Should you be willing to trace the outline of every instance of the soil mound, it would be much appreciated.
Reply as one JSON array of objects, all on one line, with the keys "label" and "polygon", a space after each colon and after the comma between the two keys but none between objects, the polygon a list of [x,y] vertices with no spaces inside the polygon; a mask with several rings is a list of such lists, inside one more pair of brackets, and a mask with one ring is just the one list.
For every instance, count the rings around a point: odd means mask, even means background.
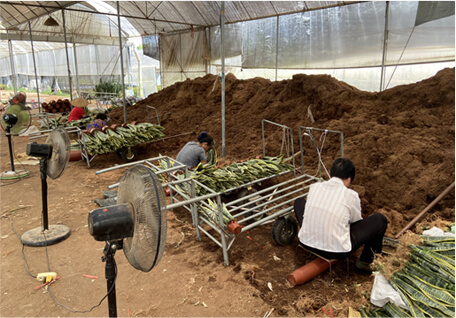
[{"label": "soil mound", "polygon": [[[248,159],[262,153],[261,130],[261,120],[265,119],[291,127],[296,135],[299,127],[311,127],[341,131],[344,139],[344,156],[354,161],[357,171],[354,187],[361,196],[365,216],[380,210],[388,217],[390,224],[387,234],[395,234],[432,201],[454,180],[455,138],[454,120],[455,116],[455,68],[441,70],[433,77],[414,84],[398,86],[379,93],[361,91],[328,75],[295,75],[292,79],[275,82],[262,78],[239,80],[232,74],[226,75],[226,158],[232,160]],[[202,77],[177,83],[145,98],[127,110],[127,121],[147,122],[146,104],[157,109],[161,125],[165,127],[165,136],[173,136],[188,132],[187,136],[176,138],[146,146],[141,149],[145,158],[161,153],[174,157],[186,141],[196,139],[196,134],[204,130],[208,131],[217,141],[219,157],[221,153],[221,85],[219,76],[207,75]],[[433,210],[432,214],[448,220],[454,220],[454,193],[442,200]],[[325,148],[331,156],[326,159],[329,166],[341,142],[336,138],[328,139]],[[268,139],[267,155],[277,155],[281,148],[281,139]],[[114,123],[123,123],[123,109],[115,109],[110,116]],[[294,136],[294,151],[299,151],[298,136]],[[310,151],[306,156],[312,156]]]}]

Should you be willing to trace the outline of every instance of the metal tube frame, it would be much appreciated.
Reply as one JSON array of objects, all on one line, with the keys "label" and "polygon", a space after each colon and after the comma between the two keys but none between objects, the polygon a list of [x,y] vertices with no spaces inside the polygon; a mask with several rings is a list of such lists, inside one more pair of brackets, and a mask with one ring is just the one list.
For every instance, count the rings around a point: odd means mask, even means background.
[{"label": "metal tube frame", "polygon": [[31,45],[33,62],[34,66],[34,70],[36,85],[38,102],[39,110],[40,113],[41,111],[41,104],[40,97],[39,93],[40,85],[38,81],[37,69],[36,62],[34,47],[31,24],[30,19],[28,23],[29,24],[30,40]]},{"label": "metal tube frame", "polygon": [[[283,130],[288,132],[289,139],[288,142],[290,143],[291,147],[291,152],[292,164],[294,169],[293,172],[295,177],[296,175],[296,169],[294,153],[293,135],[293,131],[290,127],[283,125],[264,119],[263,119],[261,123],[262,125],[262,141],[263,157],[266,156],[265,143],[265,123],[277,126],[282,128]],[[287,142],[285,141],[287,140],[283,139],[282,142]],[[283,138],[286,138],[284,135]]]},{"label": "metal tube frame", "polygon": [[10,58],[10,62],[12,73],[12,78],[14,93],[16,95],[18,91],[17,84],[17,76],[14,58],[14,54],[13,50],[12,41],[10,38],[8,41],[9,52]]},{"label": "metal tube frame", "polygon": [[62,18],[64,35],[65,47],[66,58],[68,71],[69,84],[70,100],[71,102],[73,99],[72,85],[71,72],[69,58],[68,48],[68,44],[66,30],[65,10],[63,8],[62,10]]},{"label": "metal tube frame", "polygon": [[[188,169],[184,173],[184,178],[177,179],[177,176],[172,175],[176,180],[171,180],[161,184],[164,187],[168,186],[176,196],[172,198],[172,202],[166,206],[166,209],[171,210],[182,207],[190,211],[196,231],[197,240],[201,241],[201,232],[222,248],[224,263],[228,267],[229,261],[228,250],[231,248],[236,236],[226,229],[223,219],[223,212],[222,195],[235,190],[261,182],[269,178],[287,173],[286,172],[269,177],[263,178],[223,192],[216,192],[192,178],[188,176]],[[269,193],[260,199],[266,199],[262,206],[272,204],[282,199],[286,198],[289,200],[271,207],[253,215],[250,219],[262,214],[264,215],[286,204],[292,203],[298,197],[303,195],[307,187],[301,187],[303,183],[299,182],[307,178],[304,183],[317,179],[310,176],[301,175],[296,179],[288,180],[281,183],[259,191],[243,198],[224,205],[233,211],[241,209],[234,205],[247,198],[261,194]],[[173,160],[165,155],[157,157],[112,167],[97,171],[95,174],[99,174],[139,164],[144,164],[150,166],[152,170],[158,174],[169,174],[173,171],[182,169],[185,165],[180,165],[165,169],[155,165],[151,162],[161,160]],[[199,207],[204,206],[212,209],[206,202],[207,199],[213,199],[217,204],[217,214],[218,218],[217,222],[210,220],[203,214],[199,212]],[[289,213],[292,209],[292,204],[270,215],[245,227],[248,229],[258,226],[269,220]],[[283,187],[295,181],[296,184],[277,192],[273,195],[281,195],[273,200],[267,196],[272,196],[270,192],[280,187]],[[208,225],[220,235],[219,238],[209,233],[207,229],[203,228],[203,225]],[[207,194],[199,196],[195,195],[197,186],[206,190]],[[248,213],[256,210],[258,206],[245,209]],[[293,188],[296,190],[287,194],[283,192]],[[243,211],[237,215],[245,214],[245,211]],[[184,198],[179,202],[178,197]],[[248,201],[247,205],[252,203]]]},{"label": "metal tube frame", "polygon": [[160,124],[160,122],[158,112],[156,108],[152,106],[146,105],[146,110],[149,122],[150,124],[151,122],[151,118],[149,113],[149,109],[153,109],[155,112],[158,124],[159,126]]},{"label": "metal tube frame", "polygon": [[222,158],[225,158],[226,153],[225,126],[225,68],[225,28],[225,3],[226,2],[222,1],[221,6],[220,19],[221,41],[221,64],[222,62],[221,71],[221,110],[222,116],[221,120],[222,136]]},{"label": "metal tube frame", "polygon": [[[304,158],[302,148],[303,150],[303,142],[302,144],[303,139],[303,135],[307,135],[310,139],[313,144],[318,155],[318,166],[320,174],[320,178],[322,173],[320,165],[321,163],[321,154],[313,138],[312,131],[316,131],[328,133],[333,133],[340,134],[341,146],[341,155],[342,159],[344,157],[343,138],[343,132],[339,131],[309,127],[300,126],[299,129],[299,141],[301,152],[300,150],[301,158],[301,168],[302,173],[305,173]],[[306,132],[303,131],[305,130]]]},{"label": "metal tube frame", "polygon": [[[228,251],[231,247],[236,237],[233,233],[227,231],[223,219],[223,211],[224,205],[235,219],[250,213],[247,217],[237,220],[239,224],[264,216],[258,220],[241,228],[241,233],[268,222],[276,218],[284,216],[292,212],[294,202],[297,198],[306,196],[311,183],[321,181],[323,179],[304,174],[302,135],[305,128],[310,138],[313,130],[340,134],[341,142],[341,153],[343,158],[343,133],[339,131],[328,130],[309,127],[299,127],[302,168],[302,175],[293,178],[249,194],[236,200],[222,204],[222,195],[242,188],[251,186],[270,178],[286,173],[286,172],[257,180],[222,192],[216,192],[189,176],[187,167],[181,164],[175,167],[171,167],[171,161],[176,161],[167,156],[162,156],[125,164],[97,171],[96,175],[102,173],[139,164],[147,165],[158,174],[167,174],[169,182],[163,182],[161,186],[170,188],[171,203],[165,207],[170,210],[181,207],[191,212],[193,224],[196,230],[197,240],[201,241],[201,232],[222,248],[224,264],[229,265]],[[209,220],[204,214],[199,212],[199,207],[204,206],[212,209],[206,201],[208,199],[214,199],[217,204],[217,212],[218,220]],[[262,129],[263,156],[265,152],[264,123],[272,124],[289,130],[291,142],[293,137],[291,128],[266,120],[262,120]],[[160,160],[166,160],[168,168],[164,169],[151,163]],[[208,225],[220,235],[220,240],[206,230],[202,225]],[[180,178],[171,173],[172,171],[184,169],[184,178]],[[208,193],[200,196],[196,195],[196,186],[205,189]],[[316,148],[315,140],[311,139]],[[295,165],[293,155],[293,166]],[[178,197],[184,199],[179,201]]]},{"label": "metal tube frame", "polygon": [[124,72],[123,57],[122,33],[121,23],[120,10],[120,6],[119,1],[116,1],[117,7],[118,28],[119,45],[120,51],[120,56],[121,76],[122,89],[123,97],[123,107],[124,123],[128,122],[127,121],[126,108],[126,100]]}]

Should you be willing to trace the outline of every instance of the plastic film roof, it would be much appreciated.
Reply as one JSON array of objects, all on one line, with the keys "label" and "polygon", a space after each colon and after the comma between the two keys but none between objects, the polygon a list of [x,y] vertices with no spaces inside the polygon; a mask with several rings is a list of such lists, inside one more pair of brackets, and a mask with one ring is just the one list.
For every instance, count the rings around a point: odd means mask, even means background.
[{"label": "plastic film roof", "polygon": [[[221,24],[220,23],[221,1],[120,1],[120,12],[127,16],[134,16],[138,18],[129,20],[138,31],[141,35],[145,35],[186,30],[202,27],[209,27]],[[360,1],[225,1],[225,22],[227,24],[272,16],[335,6],[340,6]],[[115,8],[116,2],[112,1],[105,2]]]},{"label": "plastic film roof", "polygon": [[[220,24],[221,1],[111,1],[94,0],[90,1],[0,1],[0,40],[25,41],[18,45],[14,42],[14,52],[31,52],[30,37],[30,28],[32,32],[32,37],[35,51],[51,49],[60,49],[65,41],[64,25],[63,21],[65,17],[66,35],[67,41],[71,43],[108,45],[118,45],[118,25],[117,4],[120,12],[122,36],[129,37],[142,35],[163,34],[184,31],[191,31]],[[360,1],[225,1],[225,23],[228,24],[271,16],[318,9],[327,7],[342,6]],[[9,55],[8,44],[4,41],[0,41],[0,58]],[[45,26],[45,21],[51,17],[57,22],[59,26]]]}]

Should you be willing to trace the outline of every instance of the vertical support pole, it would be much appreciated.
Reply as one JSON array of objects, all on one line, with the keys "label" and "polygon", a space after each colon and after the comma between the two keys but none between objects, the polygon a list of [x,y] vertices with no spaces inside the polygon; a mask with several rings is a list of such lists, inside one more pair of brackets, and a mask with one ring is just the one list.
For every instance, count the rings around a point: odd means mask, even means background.
[{"label": "vertical support pole", "polygon": [[389,13],[389,8],[390,4],[389,1],[386,1],[385,23],[384,32],[383,50],[382,57],[381,77],[380,80],[380,92],[383,91],[384,80],[385,72],[385,64],[387,48],[388,37],[388,33]]},{"label": "vertical support pole", "polygon": [[344,158],[344,154],[343,139],[344,139],[343,136],[343,132],[340,133],[341,147],[341,158]]},{"label": "vertical support pole", "polygon": [[[141,58],[136,48],[136,47],[133,46],[133,50],[138,64],[138,96],[142,98],[144,97],[143,91],[142,72]],[[150,119],[149,117],[149,121],[150,123]]]},{"label": "vertical support pole", "polygon": [[[220,231],[222,248],[223,253],[224,263],[227,267],[229,264],[229,260],[227,251],[228,251],[225,234],[223,230]],[[222,227],[224,223],[223,218],[223,207],[220,194],[216,197],[218,211],[217,212],[217,213],[219,217],[219,223]]]},{"label": "vertical support pole", "polygon": [[78,68],[77,57],[76,46],[74,41],[74,37],[72,38],[73,50],[73,54],[74,58],[73,63],[74,61],[74,67],[76,75],[76,85],[77,93],[78,97],[81,96],[80,91],[80,86]]},{"label": "vertical support pole", "polygon": [[12,169],[11,171],[15,171],[14,161],[12,148],[11,133],[10,134],[11,126],[9,125],[7,125],[6,132],[6,137],[7,137],[10,156],[10,161]]},{"label": "vertical support pole", "polygon": [[12,79],[14,91],[15,96],[17,93],[17,77],[15,65],[14,60],[14,54],[12,44],[12,40],[8,40],[9,51],[10,57],[10,62],[12,74]]},{"label": "vertical support pole", "polygon": [[210,65],[212,58],[211,52],[212,54],[211,47],[211,39],[210,28],[205,28],[207,36],[206,38],[208,42],[209,59],[207,60],[206,61],[205,66],[206,76],[210,71]]},{"label": "vertical support pole", "polygon": [[224,32],[225,20],[225,3],[226,2],[222,1],[221,6],[221,12],[220,16],[221,22],[220,21],[221,27],[221,61],[222,65],[221,72],[221,95],[222,129],[222,158],[225,158],[226,153],[225,146],[226,148],[225,139],[225,41],[224,36],[225,36]]},{"label": "vertical support pole", "polygon": [[41,105],[39,93],[39,85],[37,73],[36,63],[34,49],[33,41],[31,23],[29,19],[29,28],[31,45],[33,62],[34,66],[35,79],[36,83],[37,91],[38,104],[39,108],[39,112],[41,112]]},{"label": "vertical support pole", "polygon": [[67,63],[69,82],[69,86],[70,98],[71,102],[73,100],[72,87],[72,83],[70,66],[68,48],[68,44],[66,30],[66,25],[64,9],[62,9],[62,16],[63,26],[65,45],[65,50]]},{"label": "vertical support pole", "polygon": [[160,35],[158,39],[159,49],[159,60],[161,80],[160,90],[162,90],[163,89],[165,85],[164,78],[163,59],[162,55],[163,57],[162,42],[161,37]]},{"label": "vertical support pole", "polygon": [[279,80],[278,79],[278,58],[279,40],[279,17],[281,16],[277,16],[276,23],[276,53],[275,70],[275,81]]},{"label": "vertical support pole", "polygon": [[182,51],[182,37],[180,32],[179,35],[179,55],[180,63],[179,63],[181,70],[180,77],[181,81],[183,81],[187,78],[184,79],[182,76],[183,74],[186,78],[186,74],[184,72],[183,58]]},{"label": "vertical support pole", "polygon": [[40,161],[40,172],[42,191],[42,213],[43,231],[47,231],[49,229],[48,224],[48,205],[47,200],[48,196],[47,177],[47,163],[45,158],[41,158]]},{"label": "vertical support pole", "polygon": [[293,166],[293,174],[295,178],[296,176],[296,169],[294,151],[294,146],[293,133],[292,128],[289,128],[289,132],[290,136],[289,135],[291,147],[291,154]]},{"label": "vertical support pole", "polygon": [[303,130],[301,126],[299,128],[299,141],[300,145],[301,161],[302,174],[305,174],[304,160],[303,151],[303,140],[302,142]]},{"label": "vertical support pole", "polygon": [[117,11],[118,21],[119,39],[120,55],[121,75],[122,90],[123,96],[123,107],[124,123],[128,122],[127,121],[126,110],[126,105],[125,86],[124,75],[123,54],[122,44],[121,29],[120,6],[120,2],[118,1],[117,1]]},{"label": "vertical support pole", "polygon": [[[193,220],[194,225],[196,230],[197,238],[198,241],[201,241],[201,233],[199,227],[199,221],[198,216],[197,205],[196,203],[192,203],[191,206],[191,212]],[[197,198],[196,197],[196,190],[195,183],[192,179],[190,182],[191,192],[191,199]]]},{"label": "vertical support pole", "polygon": [[262,146],[263,156],[264,158],[266,154],[265,151],[265,136],[264,125],[264,121],[263,119],[261,123],[262,131]]},{"label": "vertical support pole", "polygon": [[99,65],[100,65],[99,50],[98,45],[95,45],[95,52],[96,66],[97,70],[98,82],[99,84],[101,81],[101,77]]},{"label": "vertical support pole", "polygon": [[105,277],[107,282],[108,298],[108,307],[109,317],[114,318],[112,317],[117,317],[116,291],[115,285],[116,275],[116,264],[115,260],[114,255],[117,249],[117,243],[112,243],[106,240],[106,244],[103,252],[105,256],[101,259],[105,262]]}]

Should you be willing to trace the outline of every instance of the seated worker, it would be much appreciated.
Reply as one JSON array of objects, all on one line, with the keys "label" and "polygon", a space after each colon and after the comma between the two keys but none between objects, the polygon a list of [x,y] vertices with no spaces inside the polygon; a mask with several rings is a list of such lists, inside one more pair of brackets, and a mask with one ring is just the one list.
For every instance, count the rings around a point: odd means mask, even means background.
[{"label": "seated worker", "polygon": [[107,117],[106,114],[102,113],[98,113],[93,121],[87,125],[86,129],[88,130],[93,128],[97,128],[101,129],[104,126],[108,125],[107,121]]},{"label": "seated worker", "polygon": [[213,138],[204,131],[197,136],[197,142],[193,141],[189,142],[181,149],[176,158],[177,163],[175,161],[174,166],[178,165],[177,161],[178,162],[185,165],[189,168],[196,166],[201,162],[206,164],[206,151],[208,151],[211,146],[213,142]]},{"label": "seated worker", "polygon": [[76,120],[80,120],[81,118],[85,116],[85,112],[84,107],[88,106],[88,101],[81,97],[75,99],[71,101],[71,106],[72,104],[73,108],[70,113],[68,118],[68,122]]},{"label": "seated worker", "polygon": [[354,265],[359,269],[365,271],[371,271],[370,265],[374,259],[374,255],[382,252],[383,237],[387,227],[388,221],[384,215],[376,213],[364,219],[362,217],[360,199],[356,192],[348,188],[355,177],[355,167],[349,159],[339,158],[334,162],[330,171],[331,179],[327,181],[315,183],[310,186],[306,202],[303,198],[297,199],[295,203],[295,212],[304,214],[301,228],[298,234],[300,244],[306,249],[328,259],[339,259],[347,257],[363,245],[364,247],[360,257]]}]

